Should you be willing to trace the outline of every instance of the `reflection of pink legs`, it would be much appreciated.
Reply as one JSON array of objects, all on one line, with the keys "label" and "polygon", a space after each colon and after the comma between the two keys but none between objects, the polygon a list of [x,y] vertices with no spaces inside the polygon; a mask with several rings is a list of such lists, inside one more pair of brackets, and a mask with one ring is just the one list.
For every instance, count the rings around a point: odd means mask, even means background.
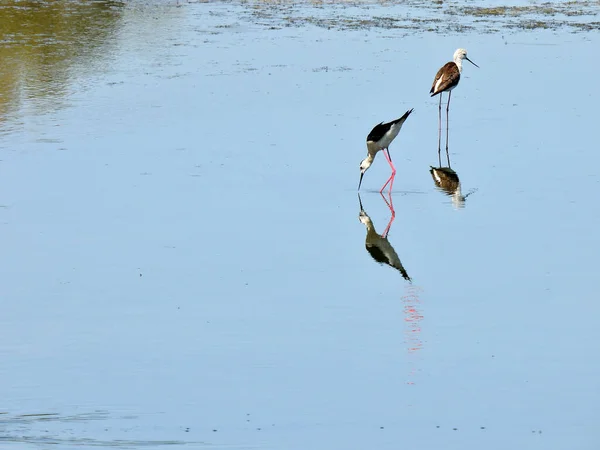
[{"label": "reflection of pink legs", "polygon": [[390,210],[391,214],[390,220],[384,231],[381,236],[386,239],[392,224],[395,219],[395,212],[392,199],[391,190],[390,190],[388,194],[389,198],[389,203],[388,201],[382,193],[380,193],[386,204]]},{"label": "reflection of pink legs", "polygon": [[389,209],[393,217],[394,215],[395,217],[395,212],[393,204],[393,200],[391,194],[392,193],[388,193],[388,199],[382,194],[381,195]]},{"label": "reflection of pink legs", "polygon": [[392,188],[393,186],[393,182],[396,174],[396,170],[392,162],[391,157],[389,153],[389,151],[386,147],[386,149],[383,149],[383,153],[390,166],[392,170],[392,174],[383,186],[380,191],[380,195],[381,194],[387,185],[390,184],[389,192],[391,193]]}]

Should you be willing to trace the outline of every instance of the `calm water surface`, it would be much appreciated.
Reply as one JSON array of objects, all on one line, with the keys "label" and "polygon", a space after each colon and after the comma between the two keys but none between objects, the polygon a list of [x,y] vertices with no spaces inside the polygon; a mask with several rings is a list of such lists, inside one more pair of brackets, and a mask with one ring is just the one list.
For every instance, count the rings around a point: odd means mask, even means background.
[{"label": "calm water surface", "polygon": [[[595,450],[600,444],[597,422],[600,394],[598,268],[600,214],[597,139],[598,18],[585,12],[579,15],[478,16],[458,9],[465,5],[386,4],[321,5],[249,3],[2,2],[0,50],[0,295],[3,307],[0,317],[0,444],[7,448],[89,448],[452,449]],[[460,181],[437,187],[429,168],[437,165],[437,99],[427,96],[434,74],[458,47],[465,47],[480,69],[466,63],[460,85],[453,93],[450,114],[450,162]],[[376,123],[396,118],[415,108],[390,150],[398,171],[391,199],[378,194],[390,171],[381,154],[364,177],[360,200],[374,229],[364,227],[356,187],[367,134]],[[393,217],[385,243],[393,247],[404,270],[377,263],[372,252]],[[532,20],[550,20],[550,26],[535,25]]]}]

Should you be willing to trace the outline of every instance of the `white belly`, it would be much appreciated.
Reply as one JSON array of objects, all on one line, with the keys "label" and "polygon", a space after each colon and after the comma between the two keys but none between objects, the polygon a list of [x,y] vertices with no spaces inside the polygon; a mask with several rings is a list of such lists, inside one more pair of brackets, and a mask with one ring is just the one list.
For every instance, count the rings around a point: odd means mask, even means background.
[{"label": "white belly", "polygon": [[401,125],[397,123],[397,124],[392,125],[392,126],[388,132],[384,135],[378,143],[379,149],[388,148],[391,143],[397,136],[401,128]]}]

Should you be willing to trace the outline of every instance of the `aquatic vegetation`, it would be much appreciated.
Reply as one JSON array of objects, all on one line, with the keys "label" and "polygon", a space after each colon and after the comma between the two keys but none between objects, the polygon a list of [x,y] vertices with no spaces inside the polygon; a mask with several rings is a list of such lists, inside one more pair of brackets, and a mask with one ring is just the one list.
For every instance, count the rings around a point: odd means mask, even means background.
[{"label": "aquatic vegetation", "polygon": [[496,6],[492,7],[474,6],[459,2],[444,5],[440,2],[423,2],[419,1],[399,4],[385,1],[357,1],[351,2],[329,1],[296,2],[284,1],[241,2],[255,24],[268,25],[272,27],[288,27],[315,26],[330,29],[354,30],[371,29],[402,29],[414,32],[424,32],[445,33],[449,32],[463,33],[471,31],[489,33],[511,30],[562,29],[575,32],[599,29],[592,20],[600,15],[596,2],[584,0],[563,3],[559,2],[547,2],[522,6]]}]

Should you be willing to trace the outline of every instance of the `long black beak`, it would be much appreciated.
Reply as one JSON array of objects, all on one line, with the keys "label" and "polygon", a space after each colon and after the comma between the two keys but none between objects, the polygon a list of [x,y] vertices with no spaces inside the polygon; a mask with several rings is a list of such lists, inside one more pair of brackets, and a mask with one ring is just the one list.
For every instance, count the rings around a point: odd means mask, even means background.
[{"label": "long black beak", "polygon": [[479,66],[472,61],[467,57],[465,55],[465,59],[471,63],[472,64],[479,68]]},{"label": "long black beak", "polygon": [[364,174],[364,172],[361,172],[360,179],[359,181],[358,190],[360,190],[360,188]]},{"label": "long black beak", "polygon": [[360,194],[358,194],[359,203],[361,212],[365,212],[364,211],[361,199]]}]

